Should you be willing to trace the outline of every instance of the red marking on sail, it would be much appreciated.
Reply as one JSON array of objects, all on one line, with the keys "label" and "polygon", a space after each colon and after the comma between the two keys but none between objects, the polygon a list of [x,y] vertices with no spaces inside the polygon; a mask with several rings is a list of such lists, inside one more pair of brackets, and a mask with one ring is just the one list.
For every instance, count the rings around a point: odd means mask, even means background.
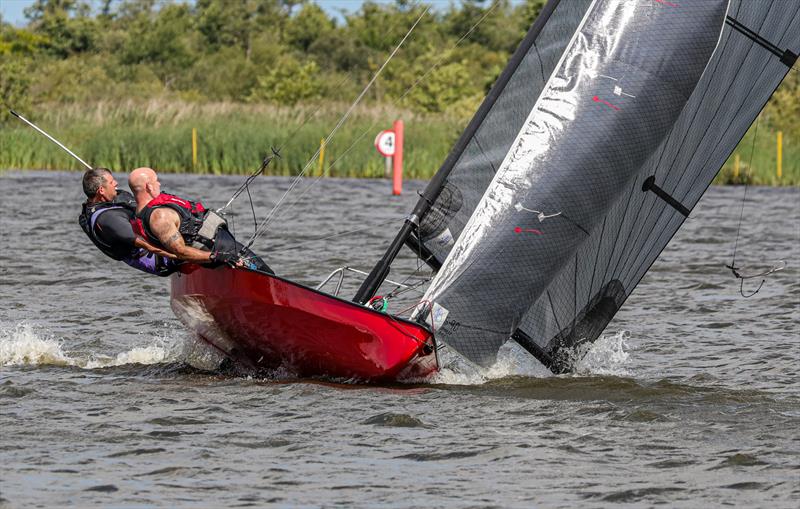
[{"label": "red marking on sail", "polygon": [[678,7],[678,4],[673,3],[666,0],[654,0],[657,2],[664,5],[671,7]]},{"label": "red marking on sail", "polygon": [[542,231],[535,229],[524,229],[518,226],[514,228],[515,233],[533,233],[537,235],[542,235]]},{"label": "red marking on sail", "polygon": [[615,110],[619,111],[621,109],[617,106],[612,104],[607,101],[601,99],[597,96],[593,96],[592,100],[595,102],[598,102],[606,105],[610,107]]}]

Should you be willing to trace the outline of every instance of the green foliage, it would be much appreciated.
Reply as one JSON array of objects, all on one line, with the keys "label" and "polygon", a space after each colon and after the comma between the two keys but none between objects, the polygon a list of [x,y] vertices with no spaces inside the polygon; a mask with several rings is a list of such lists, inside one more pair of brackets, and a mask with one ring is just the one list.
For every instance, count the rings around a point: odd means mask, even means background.
[{"label": "green foliage", "polygon": [[266,73],[258,78],[257,85],[252,89],[251,100],[258,101],[268,101],[286,105],[295,105],[299,102],[312,100],[320,98],[322,87],[318,66],[313,61],[302,63],[291,57],[285,57]]},{"label": "green foliage", "polygon": [[[800,98],[800,73],[796,70],[789,72],[781,85],[775,93],[765,109],[765,115],[768,121],[774,128],[783,130],[787,135],[796,140],[800,140]],[[786,119],[794,119],[794,121],[786,122]]]},{"label": "green foliage", "polygon": [[[200,101],[224,100],[292,105],[309,100],[347,100],[357,94],[428,6],[422,3],[400,0],[393,4],[366,1],[340,25],[315,2],[304,0],[105,0],[37,0],[26,10],[30,21],[27,29],[0,27],[0,55],[35,57],[39,65],[32,75],[32,82],[48,81],[51,72],[56,79],[29,89],[31,103],[134,97],[175,97]],[[506,0],[466,0],[444,11],[428,10],[365,100],[400,104],[418,111],[437,112],[452,107],[462,110],[473,108],[497,76],[523,32],[515,27],[539,8],[542,0],[528,0],[520,5]],[[77,69],[81,76],[68,76],[70,67]]]},{"label": "green foliage", "polygon": [[288,44],[296,49],[304,52],[321,37],[323,37],[334,30],[335,24],[319,6],[315,4],[305,4],[297,15],[288,20],[284,33]]},{"label": "green foliage", "polygon": [[[30,86],[31,80],[28,68],[28,63],[23,60],[13,60],[6,57],[0,56],[0,97],[5,107],[15,108],[24,111],[28,110],[30,106],[30,96],[28,91]],[[11,119],[7,114],[0,116],[0,126]]]},{"label": "green foliage", "polygon": [[256,83],[256,66],[246,58],[244,53],[238,48],[232,47],[226,47],[216,52],[200,57],[184,75],[179,78],[177,89],[188,91],[193,89],[199,96],[214,100],[235,100],[239,98],[248,96]]},{"label": "green foliage", "polygon": [[63,58],[73,54],[90,51],[94,48],[98,30],[96,19],[88,17],[89,7],[87,3],[80,3],[73,0],[37,0],[31,6],[25,9],[25,14],[31,21],[31,28],[34,33],[42,37],[43,45],[50,54]]},{"label": "green foliage", "polygon": [[148,64],[167,87],[191,64],[192,58],[187,39],[187,35],[192,22],[187,5],[168,5],[161,9],[156,17],[145,14],[139,14],[133,19],[127,34],[128,41],[124,45],[119,57],[121,65]]},{"label": "green foliage", "polygon": [[0,26],[0,55],[10,55],[10,54],[30,56],[42,50],[47,47],[49,43],[49,39],[41,35],[22,29],[16,29],[10,26]]}]

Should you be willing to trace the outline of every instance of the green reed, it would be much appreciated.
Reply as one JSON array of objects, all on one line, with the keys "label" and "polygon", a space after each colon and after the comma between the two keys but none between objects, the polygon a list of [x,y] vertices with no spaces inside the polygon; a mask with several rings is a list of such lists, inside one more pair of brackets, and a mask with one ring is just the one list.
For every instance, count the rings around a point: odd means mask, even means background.
[{"label": "green reed", "polygon": [[[135,102],[56,105],[40,105],[29,117],[91,164],[125,172],[141,166],[149,166],[163,172],[181,172],[205,174],[247,174],[256,169],[272,147],[280,148],[280,157],[273,160],[265,172],[269,175],[296,175],[305,169],[308,176],[318,175],[320,142],[336,124],[348,105],[332,103],[293,108],[233,103],[194,103],[177,101],[151,100]],[[422,115],[390,107],[368,106],[358,108],[326,147],[321,173],[333,177],[381,177],[384,172],[384,161],[373,146],[374,137],[381,130],[390,128],[394,120],[400,118],[405,122],[404,177],[429,179],[439,167],[468,120],[444,114]],[[734,155],[729,159],[715,181],[719,184],[748,183],[763,185],[800,185],[800,141],[783,135],[783,174],[780,180],[776,176],[776,131],[763,121],[753,145],[755,129],[750,130],[734,153],[740,156],[739,175],[734,177]],[[13,119],[0,124],[0,169],[83,169],[80,165],[29,127]],[[192,128],[197,130],[197,163],[192,165]]]},{"label": "green reed", "polygon": [[[782,175],[778,179],[777,172],[778,161],[777,140],[778,130],[761,121],[757,130],[755,125],[750,128],[748,132],[731,155],[714,181],[717,184],[741,184],[745,183],[757,185],[784,186],[800,186],[800,139],[793,139],[785,132],[783,133],[782,148]],[[736,155],[739,159],[739,171],[736,175]]]},{"label": "green reed", "polygon": [[[51,107],[31,119],[64,143],[90,164],[126,171],[142,166],[149,166],[164,172],[184,172],[206,174],[244,174],[252,172],[273,147],[280,150],[280,157],[273,160],[265,173],[269,175],[296,175],[305,168],[308,175],[316,175],[321,168],[318,153],[322,139],[326,137],[347,108],[347,104],[328,104],[321,107],[281,108],[235,104],[203,104],[152,102],[106,105]],[[332,177],[378,177],[384,174],[384,161],[373,146],[374,137],[381,130],[391,128],[393,120],[400,118],[405,122],[404,174],[408,178],[430,178],[436,171],[460,133],[464,121],[444,115],[425,116],[390,108],[368,107],[356,110],[325,147],[322,173]],[[43,137],[23,124],[6,123],[0,130],[0,168],[51,169],[81,169],[80,165]],[[197,129],[197,163],[192,163],[192,129]]]}]

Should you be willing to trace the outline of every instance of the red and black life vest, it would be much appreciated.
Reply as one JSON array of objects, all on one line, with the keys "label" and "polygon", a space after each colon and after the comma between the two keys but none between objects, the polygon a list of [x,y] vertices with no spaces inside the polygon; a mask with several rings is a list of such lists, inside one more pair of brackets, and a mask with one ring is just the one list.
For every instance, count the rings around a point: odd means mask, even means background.
[{"label": "red and black life vest", "polygon": [[191,245],[198,238],[198,234],[203,224],[207,211],[200,202],[194,202],[166,193],[161,193],[147,204],[137,215],[141,222],[141,234],[150,242],[159,247],[164,248],[159,239],[155,236],[150,228],[150,221],[152,213],[156,208],[166,207],[176,211],[180,218],[179,232],[182,236],[186,245]]}]

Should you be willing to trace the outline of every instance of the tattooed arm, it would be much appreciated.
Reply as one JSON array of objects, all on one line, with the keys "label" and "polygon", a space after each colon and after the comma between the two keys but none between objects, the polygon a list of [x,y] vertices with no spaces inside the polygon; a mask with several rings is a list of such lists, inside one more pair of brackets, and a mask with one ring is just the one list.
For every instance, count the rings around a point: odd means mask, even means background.
[{"label": "tattooed arm", "polygon": [[134,246],[138,248],[142,248],[150,252],[163,257],[173,259],[177,259],[176,255],[172,253],[163,250],[153,245],[144,239],[136,235],[134,242]]},{"label": "tattooed arm", "polygon": [[179,231],[180,218],[174,210],[162,207],[153,211],[150,220],[150,227],[153,233],[159,240],[169,253],[174,254],[177,259],[191,262],[204,263],[208,263],[210,260],[211,252],[200,250],[186,245]]}]

